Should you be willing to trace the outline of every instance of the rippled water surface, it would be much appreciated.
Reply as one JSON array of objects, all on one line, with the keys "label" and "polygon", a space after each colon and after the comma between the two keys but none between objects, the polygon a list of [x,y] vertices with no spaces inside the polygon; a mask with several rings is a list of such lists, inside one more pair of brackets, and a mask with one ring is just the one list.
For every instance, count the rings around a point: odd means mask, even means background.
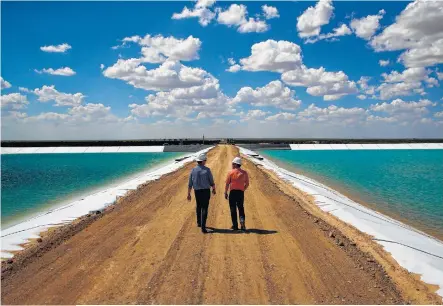
[{"label": "rippled water surface", "polygon": [[307,151],[283,151],[265,150],[260,153],[279,163],[297,170],[332,187],[337,187],[348,195],[357,197],[379,211],[387,213],[422,229],[441,238],[443,234],[443,150],[379,150]]}]

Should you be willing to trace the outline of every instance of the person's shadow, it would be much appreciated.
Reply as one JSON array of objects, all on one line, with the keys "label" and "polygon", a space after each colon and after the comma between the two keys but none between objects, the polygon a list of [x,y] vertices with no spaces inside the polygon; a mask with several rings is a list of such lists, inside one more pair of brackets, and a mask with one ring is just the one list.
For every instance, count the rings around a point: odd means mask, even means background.
[{"label": "person's shadow", "polygon": [[206,227],[209,231],[208,230],[208,234],[251,234],[266,235],[279,233],[277,231],[273,230],[256,229],[250,228],[252,229],[246,229],[246,231],[227,229],[222,229],[210,227]]}]

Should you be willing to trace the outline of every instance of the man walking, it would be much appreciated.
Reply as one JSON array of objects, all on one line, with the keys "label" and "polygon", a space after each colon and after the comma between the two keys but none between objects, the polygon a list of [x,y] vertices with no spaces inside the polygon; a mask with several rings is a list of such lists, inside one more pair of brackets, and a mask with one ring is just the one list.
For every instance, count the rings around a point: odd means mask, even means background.
[{"label": "man walking", "polygon": [[188,190],[188,195],[187,197],[188,201],[191,201],[191,190],[194,189],[196,202],[196,208],[197,224],[201,229],[203,233],[207,233],[206,226],[206,222],[210,197],[210,187],[212,187],[212,192],[215,196],[216,192],[215,185],[211,171],[208,167],[205,166],[207,158],[205,153],[203,153],[198,156],[196,160],[198,164],[195,168],[192,169],[189,179]]},{"label": "man walking", "polygon": [[[225,198],[228,199],[229,197],[229,202],[231,214],[232,224],[233,224],[232,229],[234,230],[238,230],[237,215],[237,208],[239,213],[240,219],[241,228],[244,232],[246,229],[245,223],[244,200],[244,191],[248,188],[249,184],[249,179],[248,174],[245,170],[241,169],[241,161],[240,157],[235,157],[232,163],[232,170],[228,174],[226,181],[225,194]],[[230,192],[228,197],[228,191],[230,188]]]}]

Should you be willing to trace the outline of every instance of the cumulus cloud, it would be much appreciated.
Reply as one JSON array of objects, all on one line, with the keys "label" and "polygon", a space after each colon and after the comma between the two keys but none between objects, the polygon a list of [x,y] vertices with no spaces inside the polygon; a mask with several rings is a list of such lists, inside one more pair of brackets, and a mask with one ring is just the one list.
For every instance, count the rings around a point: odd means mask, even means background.
[{"label": "cumulus cloud", "polygon": [[111,113],[111,106],[106,106],[100,103],[88,103],[84,105],[78,105],[71,108],[68,112],[68,115],[72,118],[70,119],[79,122],[88,122],[107,121],[112,122],[120,120],[126,120],[124,119],[120,119]]},{"label": "cumulus cloud", "polygon": [[11,87],[11,84],[7,81],[5,80],[1,77],[0,76],[1,89],[6,89]]},{"label": "cumulus cloud", "polygon": [[432,72],[431,71],[426,69],[427,68],[420,67],[416,68],[410,68],[406,69],[401,73],[400,73],[396,71],[392,71],[388,74],[383,72],[382,77],[383,77],[385,82],[391,83],[400,82],[416,82],[428,79],[428,75]]},{"label": "cumulus cloud", "polygon": [[45,124],[52,123],[59,127],[62,126],[69,126],[74,127],[85,126],[85,124],[99,124],[123,122],[129,121],[128,118],[119,118],[111,113],[111,107],[98,103],[97,104],[91,103],[83,105],[76,105],[69,109],[67,113],[47,112],[42,113],[33,116],[29,116],[24,113],[11,114],[17,119],[21,119],[22,124],[30,123],[33,124]]},{"label": "cumulus cloud", "polygon": [[376,32],[379,29],[380,25],[379,21],[384,17],[385,11],[384,10],[380,10],[377,15],[370,15],[366,17],[358,19],[352,19],[350,25],[353,30],[357,36],[366,40],[370,40]]},{"label": "cumulus cloud", "polygon": [[358,92],[357,87],[355,82],[349,80],[347,75],[343,71],[335,72],[328,72],[322,67],[317,69],[313,68],[308,68],[304,65],[294,70],[288,71],[282,74],[282,80],[286,83],[293,86],[300,86],[307,87],[307,93],[314,96],[323,96],[323,99],[327,101],[336,100],[346,95],[353,94]]},{"label": "cumulus cloud", "polygon": [[102,71],[105,67],[105,65],[104,64],[100,64],[100,68]]},{"label": "cumulus cloud", "polygon": [[205,95],[201,93],[188,94],[184,95],[181,93],[174,90],[169,92],[160,92],[146,96],[146,104],[130,104],[129,107],[133,116],[138,117],[164,116],[185,119],[192,114],[198,113],[196,119],[209,118],[232,114],[228,102],[228,97],[219,92],[214,93],[215,95]]},{"label": "cumulus cloud", "polygon": [[434,113],[434,117],[441,118],[443,118],[443,111],[439,112]]},{"label": "cumulus cloud", "polygon": [[261,119],[270,113],[262,110],[256,109],[252,110],[250,110],[245,114],[244,114],[241,120],[242,121],[257,120]]},{"label": "cumulus cloud", "polygon": [[443,38],[433,42],[427,46],[423,46],[411,49],[406,51],[400,55],[398,61],[403,63],[407,67],[425,67],[443,63]]},{"label": "cumulus cloud", "polygon": [[1,95],[1,108],[5,110],[17,110],[26,108],[29,103],[26,96],[19,93],[12,93],[5,95]]},{"label": "cumulus cloud", "polygon": [[255,106],[271,106],[282,109],[287,110],[294,110],[298,108],[301,104],[300,100],[295,99],[295,91],[288,88],[284,86],[282,82],[278,81],[273,81],[263,87],[258,87],[254,89],[250,87],[244,87],[239,90],[236,95],[232,100],[232,103],[246,103]]},{"label": "cumulus cloud", "polygon": [[19,87],[19,91],[25,92],[28,93],[33,92],[27,88],[23,87]]},{"label": "cumulus cloud", "polygon": [[130,43],[136,43],[142,47],[143,58],[140,59],[140,62],[153,63],[161,63],[169,59],[173,60],[188,61],[199,59],[199,52],[201,47],[201,43],[200,39],[189,36],[185,39],[178,39],[172,36],[166,37],[159,35],[153,36],[148,34],[143,37],[139,36],[125,37],[122,41],[122,47]]},{"label": "cumulus cloud", "polygon": [[318,107],[312,103],[308,108],[298,113],[299,118],[304,121],[308,121],[325,122],[333,124],[352,124],[356,123],[360,121],[366,117],[366,109],[356,107],[350,108],[339,107],[335,105],[331,105],[327,107],[323,108]]},{"label": "cumulus cloud", "polygon": [[388,66],[390,63],[390,61],[388,60],[379,60],[379,65],[382,67]]},{"label": "cumulus cloud", "polygon": [[341,26],[334,29],[333,28],[333,32],[325,34],[321,34],[312,38],[307,39],[304,43],[314,43],[321,40],[332,40],[333,39],[338,40],[335,38],[343,36],[350,35],[352,34],[351,28],[350,30],[349,27],[344,24],[341,25]]},{"label": "cumulus cloud", "polygon": [[315,6],[316,7],[310,7],[306,10],[297,19],[297,27],[298,33],[300,38],[306,38],[320,35],[321,27],[328,24],[332,15],[334,8],[332,4],[332,0],[319,0]]},{"label": "cumulus cloud", "polygon": [[405,121],[414,119],[417,120],[422,119],[425,114],[429,113],[428,107],[438,105],[426,99],[417,101],[406,102],[401,99],[396,99],[390,103],[384,102],[371,105],[369,109],[374,112],[380,112],[389,114],[393,118],[397,121]]},{"label": "cumulus cloud", "polygon": [[[205,0],[196,2],[194,9],[189,9],[186,5],[180,13],[174,13],[171,19],[199,18],[199,23],[203,26],[207,26],[216,16],[218,14],[216,21],[220,24],[236,28],[239,33],[248,33],[253,32],[257,33],[266,32],[270,28],[266,21],[259,18],[248,18],[248,14],[247,7],[242,4],[231,4],[225,11],[218,7],[211,11],[210,7],[216,2],[212,0]],[[262,8],[264,17],[267,19],[275,18],[279,17],[277,8],[265,5]]]},{"label": "cumulus cloud", "polygon": [[425,1],[417,0],[408,4],[404,10],[396,17],[396,21],[370,40],[370,44],[376,52],[406,50],[399,57],[398,61],[402,63],[407,67],[425,67],[443,63],[443,22],[441,22],[443,17],[443,1]]},{"label": "cumulus cloud", "polygon": [[237,64],[235,64],[231,66],[227,69],[226,70],[226,71],[234,73],[239,71],[241,70],[241,66]]},{"label": "cumulus cloud", "polygon": [[238,32],[243,33],[255,32],[257,33],[266,32],[269,28],[265,21],[252,18],[248,18],[250,19],[246,22],[241,24],[238,28]]},{"label": "cumulus cloud", "polygon": [[218,23],[223,24],[229,26],[239,26],[244,23],[246,22],[247,9],[245,5],[231,4],[227,10],[223,11],[220,8],[219,10],[217,19]]},{"label": "cumulus cloud", "polygon": [[231,4],[229,8],[223,11],[219,7],[217,10],[218,14],[217,19],[218,24],[223,24],[229,27],[237,27],[237,31],[241,33],[247,33],[254,32],[258,33],[265,32],[270,29],[265,20],[261,20],[257,18],[247,17],[248,14],[246,5],[240,4]]},{"label": "cumulus cloud", "polygon": [[143,66],[140,59],[129,59],[127,60],[119,59],[116,64],[105,69],[102,73],[109,78],[120,79],[137,88],[141,88],[147,90],[156,90],[154,91],[168,90],[176,88],[187,88],[197,86],[202,86],[206,84],[213,84],[215,79],[212,75],[202,69],[188,67],[177,61],[169,60],[165,62],[157,68],[150,70]]},{"label": "cumulus cloud", "polygon": [[259,43],[254,44],[251,48],[251,55],[248,57],[240,60],[241,68],[242,70],[251,71],[269,71],[282,72],[294,69],[302,64],[301,48],[297,44],[286,41],[267,40]]},{"label": "cumulus cloud", "polygon": [[56,106],[71,106],[73,107],[82,104],[83,100],[85,96],[81,93],[70,94],[57,91],[54,85],[50,86],[45,85],[40,89],[37,88],[32,92],[38,96],[38,101],[43,102],[47,102],[54,101]]},{"label": "cumulus cloud", "polygon": [[358,95],[357,98],[361,100],[365,100],[367,98],[366,95]]},{"label": "cumulus cloud", "polygon": [[282,113],[278,113],[274,115],[270,116],[265,119],[267,121],[288,121],[292,120],[296,118],[296,115],[291,113],[283,112]]},{"label": "cumulus cloud", "polygon": [[429,75],[432,71],[427,69],[423,67],[418,67],[414,68],[409,68],[400,73],[397,71],[392,71],[388,74],[389,73],[383,73],[382,76],[384,78],[384,82],[376,90],[380,92],[380,99],[388,99],[399,96],[406,96],[411,95],[415,93],[421,94],[425,94],[425,93],[422,87],[422,81],[429,86],[427,87],[439,86],[438,81],[434,78],[430,77]]},{"label": "cumulus cloud", "polygon": [[304,43],[314,43],[321,40],[325,40],[336,39],[336,37],[347,36],[345,35],[350,35],[353,33],[352,32],[349,28],[349,27],[344,24],[341,25],[341,26],[334,29],[333,28],[333,32],[325,34],[321,34],[312,38],[307,39]]},{"label": "cumulus cloud", "polygon": [[423,91],[421,82],[402,82],[398,83],[383,83],[375,89],[379,92],[379,98],[383,100],[390,99],[394,97],[403,96],[408,96],[414,93],[423,94]]},{"label": "cumulus cloud", "polygon": [[215,0],[198,0],[195,5],[193,9],[189,9],[185,6],[182,11],[183,12],[173,14],[172,19],[198,18],[200,24],[205,27],[215,18],[216,14],[209,9],[215,2]]},{"label": "cumulus cloud", "polygon": [[251,48],[251,56],[239,60],[240,64],[234,64],[227,71],[235,72],[240,70],[253,71],[270,71],[282,73],[281,78],[285,83],[294,86],[299,86],[308,87],[307,92],[314,96],[323,96],[324,100],[335,100],[349,94],[357,93],[357,87],[355,82],[349,80],[347,76],[343,71],[335,72],[328,72],[322,67],[317,69],[305,67],[302,62],[301,47],[294,43],[285,41],[266,40],[266,41],[254,44]]},{"label": "cumulus cloud", "polygon": [[69,44],[65,43],[58,45],[54,45],[44,46],[40,47],[41,51],[45,52],[56,53],[64,53],[68,50],[72,48]]},{"label": "cumulus cloud", "polygon": [[262,8],[263,13],[266,19],[279,18],[280,16],[276,7],[265,5],[263,5]]},{"label": "cumulus cloud", "polygon": [[43,74],[44,73],[53,75],[64,76],[72,76],[76,74],[76,72],[70,68],[68,67],[64,67],[62,68],[56,69],[54,70],[53,68],[45,69],[45,68],[41,70],[34,69],[35,72],[39,74]]},{"label": "cumulus cloud", "polygon": [[393,123],[398,121],[399,120],[395,117],[383,117],[379,116],[369,115],[367,119],[368,122],[373,122],[377,123],[378,122]]}]

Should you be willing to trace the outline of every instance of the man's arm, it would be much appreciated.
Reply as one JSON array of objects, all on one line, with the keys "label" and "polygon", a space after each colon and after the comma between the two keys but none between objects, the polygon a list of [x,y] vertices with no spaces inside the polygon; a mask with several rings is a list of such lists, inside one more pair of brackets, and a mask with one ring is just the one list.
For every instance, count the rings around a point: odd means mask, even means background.
[{"label": "man's arm", "polygon": [[246,176],[245,183],[245,192],[249,186],[249,177],[247,172],[245,172]]},{"label": "man's arm", "polygon": [[212,173],[209,169],[209,179],[210,185],[212,188],[212,193],[215,194],[216,194],[216,187],[213,177]]},{"label": "man's arm", "polygon": [[229,173],[226,180],[225,191],[225,197],[227,200],[228,196],[228,192],[230,185],[230,175]]},{"label": "man's arm", "polygon": [[191,173],[189,177],[188,188],[188,193],[187,198],[189,202],[191,199],[191,192],[193,187],[192,174],[192,170]]}]

